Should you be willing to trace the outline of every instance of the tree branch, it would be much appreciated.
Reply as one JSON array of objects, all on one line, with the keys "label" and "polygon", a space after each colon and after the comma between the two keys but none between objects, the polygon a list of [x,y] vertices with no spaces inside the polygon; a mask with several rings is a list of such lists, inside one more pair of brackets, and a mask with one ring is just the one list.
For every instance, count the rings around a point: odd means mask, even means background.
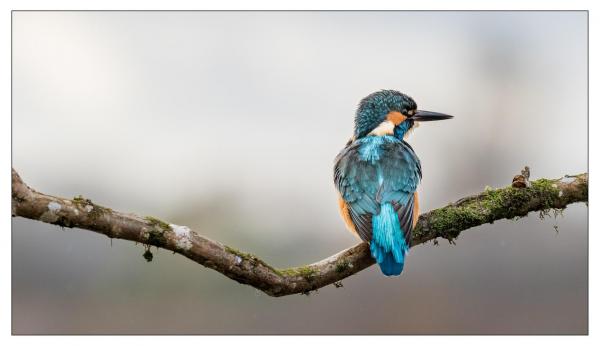
[{"label": "tree branch", "polygon": [[[81,197],[70,199],[56,197],[37,192],[26,185],[12,168],[12,216],[18,216],[70,228],[75,227],[100,233],[109,237],[133,241],[174,251],[202,265],[215,270],[240,283],[250,285],[272,296],[281,296],[308,292],[335,283],[374,264],[370,254],[368,244],[362,243],[313,264],[287,269],[275,269],[254,255],[242,252],[202,236],[186,227],[169,224],[152,217],[141,217],[116,211],[93,203]],[[547,213],[553,209],[564,209],[568,204],[588,201],[588,174],[584,173],[574,176],[566,176],[560,179],[540,179],[526,184],[522,187],[488,188],[482,193],[462,199],[445,207],[430,211],[420,216],[412,235],[412,246],[441,237],[452,241],[464,230],[501,219],[525,216],[532,211]]]}]

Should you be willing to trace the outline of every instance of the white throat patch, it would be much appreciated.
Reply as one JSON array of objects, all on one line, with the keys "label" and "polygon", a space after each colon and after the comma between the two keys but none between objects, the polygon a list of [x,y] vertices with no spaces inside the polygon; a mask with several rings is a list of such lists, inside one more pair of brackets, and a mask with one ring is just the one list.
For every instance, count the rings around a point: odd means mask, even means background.
[{"label": "white throat patch", "polygon": [[393,135],[394,133],[394,128],[395,126],[393,122],[389,120],[385,120],[369,133],[369,135],[382,136],[389,135]]}]

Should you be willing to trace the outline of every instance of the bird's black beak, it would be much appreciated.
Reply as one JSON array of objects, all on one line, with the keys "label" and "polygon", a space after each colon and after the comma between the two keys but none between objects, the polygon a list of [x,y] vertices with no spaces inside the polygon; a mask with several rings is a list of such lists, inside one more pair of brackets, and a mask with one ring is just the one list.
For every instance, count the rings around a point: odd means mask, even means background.
[{"label": "bird's black beak", "polygon": [[411,118],[415,121],[431,121],[444,120],[453,118],[453,116],[441,113],[421,110],[417,110]]}]

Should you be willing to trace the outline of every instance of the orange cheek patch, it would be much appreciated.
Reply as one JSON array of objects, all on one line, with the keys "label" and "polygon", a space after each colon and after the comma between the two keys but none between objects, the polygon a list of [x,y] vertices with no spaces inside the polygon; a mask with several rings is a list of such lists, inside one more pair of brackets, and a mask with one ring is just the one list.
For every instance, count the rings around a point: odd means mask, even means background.
[{"label": "orange cheek patch", "polygon": [[391,111],[393,112],[389,112],[386,118],[388,120],[392,122],[396,126],[403,122],[407,117],[405,116],[401,113],[396,111]]}]

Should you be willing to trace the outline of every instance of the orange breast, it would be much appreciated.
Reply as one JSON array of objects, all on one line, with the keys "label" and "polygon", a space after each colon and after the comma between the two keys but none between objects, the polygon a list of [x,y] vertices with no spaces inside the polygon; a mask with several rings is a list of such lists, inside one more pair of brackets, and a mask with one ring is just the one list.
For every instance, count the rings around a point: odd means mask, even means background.
[{"label": "orange breast", "polygon": [[420,213],[419,206],[419,201],[418,194],[415,190],[414,194],[414,198],[413,215],[413,228],[417,224]]},{"label": "orange breast", "polygon": [[338,201],[339,205],[340,213],[348,230],[360,239],[360,238],[356,230],[356,227],[352,221],[350,214],[349,208],[347,204],[341,196],[338,196]]}]

